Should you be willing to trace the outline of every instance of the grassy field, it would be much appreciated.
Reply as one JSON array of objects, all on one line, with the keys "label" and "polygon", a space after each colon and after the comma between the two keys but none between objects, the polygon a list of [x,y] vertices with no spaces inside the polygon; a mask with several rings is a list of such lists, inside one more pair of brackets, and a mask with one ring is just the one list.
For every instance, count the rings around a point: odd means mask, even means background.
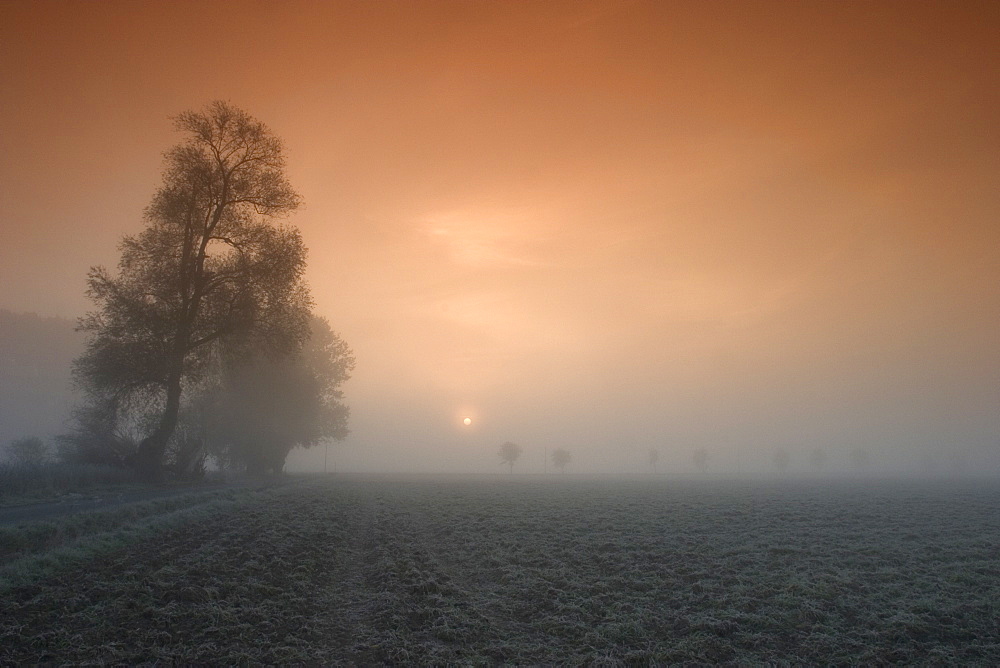
[{"label": "grassy field", "polygon": [[983,483],[953,486],[913,483],[738,483],[572,480],[334,477],[268,489],[233,492],[187,503],[175,501],[123,521],[94,522],[43,545],[25,538],[23,551],[9,548],[0,572],[0,663],[66,662],[461,663],[928,663],[997,665],[1000,657],[1000,487]]}]

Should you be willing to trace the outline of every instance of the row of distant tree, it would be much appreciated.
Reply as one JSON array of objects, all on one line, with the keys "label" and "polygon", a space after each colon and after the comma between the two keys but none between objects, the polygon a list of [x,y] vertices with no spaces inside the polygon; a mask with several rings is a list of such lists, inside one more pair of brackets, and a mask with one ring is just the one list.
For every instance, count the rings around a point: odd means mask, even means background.
[{"label": "row of distant tree", "polygon": [[[511,473],[513,472],[513,466],[520,457],[523,452],[523,448],[519,445],[510,441],[505,441],[499,448],[498,453],[501,463],[508,465]],[[572,454],[567,448],[556,448],[551,454],[551,459],[554,466],[562,472],[564,472],[567,465],[571,464],[572,458]]]},{"label": "row of distant tree", "polygon": [[[523,453],[523,447],[511,441],[506,441],[498,448],[498,455],[501,463],[507,465],[512,473],[514,465]],[[710,469],[711,454],[705,447],[699,447],[692,452],[692,461],[696,469],[704,473]],[[778,448],[772,452],[771,460],[775,469],[782,472],[788,469],[793,459],[791,454],[783,448]],[[557,447],[551,454],[552,464],[561,471],[573,460],[569,450]],[[870,458],[867,450],[860,448],[850,451],[850,461],[855,468],[864,469],[870,465]],[[825,449],[817,448],[808,455],[809,463],[818,470],[822,469],[830,459]],[[656,472],[660,459],[660,450],[651,447],[647,454],[647,461],[651,469]]]},{"label": "row of distant tree", "polygon": [[[779,447],[772,451],[770,458],[773,467],[780,472],[786,471],[792,463],[794,458],[787,450]],[[852,466],[857,469],[864,469],[869,467],[871,463],[870,456],[867,450],[863,448],[855,448],[849,452],[849,459]],[[828,463],[830,459],[828,452],[822,448],[815,448],[807,454],[808,464],[817,470],[822,470]],[[692,460],[695,468],[704,473],[708,471],[710,466],[711,453],[704,447],[693,450]],[[660,458],[659,451],[654,448],[648,451],[648,462],[655,471]]]}]

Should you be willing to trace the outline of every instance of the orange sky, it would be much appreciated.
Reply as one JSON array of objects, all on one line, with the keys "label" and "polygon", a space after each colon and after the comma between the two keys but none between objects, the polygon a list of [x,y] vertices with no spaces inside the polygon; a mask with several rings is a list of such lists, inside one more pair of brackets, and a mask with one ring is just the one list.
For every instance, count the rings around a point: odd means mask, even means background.
[{"label": "orange sky", "polygon": [[[515,439],[540,468],[542,447],[575,448],[579,468],[629,468],[652,445],[683,467],[696,445],[715,449],[720,467],[783,446],[796,453],[820,445],[834,452],[862,444],[891,457],[952,447],[975,448],[1000,442],[1000,53],[1000,5],[994,2],[218,2],[16,2],[0,1],[0,308],[74,317],[89,307],[82,293],[88,266],[115,263],[120,236],[140,229],[141,213],[158,183],[161,152],[177,141],[168,117],[221,97],[264,120],[286,142],[290,177],[307,204],[293,219],[310,247],[309,279],[318,308],[357,352],[358,370],[346,389],[354,412],[352,437],[340,448],[341,465],[493,470],[495,443]],[[457,426],[465,412],[476,417],[472,430]]]}]

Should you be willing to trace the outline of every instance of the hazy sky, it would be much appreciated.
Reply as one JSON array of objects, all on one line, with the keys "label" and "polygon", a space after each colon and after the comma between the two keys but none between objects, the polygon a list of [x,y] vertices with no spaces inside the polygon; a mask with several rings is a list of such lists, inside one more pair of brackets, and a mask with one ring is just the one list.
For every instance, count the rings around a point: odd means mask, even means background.
[{"label": "hazy sky", "polygon": [[524,445],[523,470],[539,469],[545,447],[567,446],[575,452],[577,469],[636,467],[648,447],[661,447],[664,464],[688,467],[693,447],[707,446],[720,467],[767,456],[778,445],[796,454],[821,446],[836,454],[861,445],[881,454],[986,447],[1000,439],[1000,2],[927,2],[37,2],[0,0],[0,308],[76,317],[88,308],[83,283],[90,264],[115,264],[120,236],[140,229],[142,211],[159,183],[162,152],[178,141],[169,117],[216,99],[227,99],[265,121],[286,142],[290,177],[307,204],[289,221],[301,229],[310,250],[309,279],[317,307],[357,352],[358,369],[346,389],[354,433],[338,450],[342,467],[502,470],[494,450],[503,439]]}]

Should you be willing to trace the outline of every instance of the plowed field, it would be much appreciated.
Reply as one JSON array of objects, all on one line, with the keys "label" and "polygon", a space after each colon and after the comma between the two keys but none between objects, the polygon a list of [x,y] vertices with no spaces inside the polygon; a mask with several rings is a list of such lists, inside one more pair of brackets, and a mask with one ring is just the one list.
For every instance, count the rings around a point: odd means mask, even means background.
[{"label": "plowed field", "polygon": [[739,483],[501,479],[334,477],[257,491],[178,509],[81,538],[49,551],[10,558],[0,572],[0,663],[189,663],[588,663],[1000,663],[1000,488],[991,485]]}]

